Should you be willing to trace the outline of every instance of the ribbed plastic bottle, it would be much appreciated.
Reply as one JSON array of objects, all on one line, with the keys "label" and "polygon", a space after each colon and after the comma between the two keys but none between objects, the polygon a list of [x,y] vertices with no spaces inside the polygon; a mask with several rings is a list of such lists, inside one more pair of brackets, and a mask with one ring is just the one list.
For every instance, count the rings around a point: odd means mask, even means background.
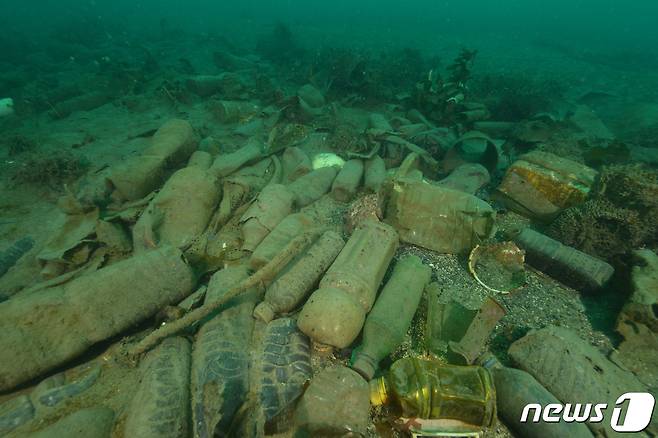
[{"label": "ribbed plastic bottle", "polygon": [[343,348],[351,344],[362,329],[366,315],[371,309],[376,297],[376,293],[398,246],[398,234],[391,226],[375,221],[365,221],[364,226],[354,232],[320,283],[319,289],[312,294],[302,310],[298,319],[299,329],[318,343]]},{"label": "ribbed plastic bottle", "polygon": [[583,423],[561,421],[557,422],[533,421],[536,410],[529,410],[525,423],[520,421],[525,407],[530,404],[537,404],[543,407],[552,404],[561,404],[559,400],[539,383],[532,375],[521,370],[503,366],[491,353],[482,356],[479,361],[481,365],[491,371],[495,383],[498,415],[513,431],[517,435],[522,438],[561,438],[565,437],[580,438],[592,438],[592,434],[587,426]]},{"label": "ribbed plastic bottle", "polygon": [[530,265],[567,285],[576,289],[587,290],[595,290],[604,286],[610,279],[614,273],[614,268],[604,261],[577,250],[529,228],[513,231],[511,237],[520,247],[526,251],[526,260]]},{"label": "ribbed plastic bottle", "polygon": [[410,325],[417,308],[425,286],[429,283],[431,275],[431,269],[422,263],[421,259],[416,256],[409,255],[400,259],[396,264],[390,279],[386,284],[366,320],[363,332],[363,343],[354,356],[353,368],[368,380],[372,379],[381,360],[397,348],[403,340]]},{"label": "ribbed plastic bottle", "polygon": [[321,276],[329,267],[344,246],[344,240],[335,231],[326,231],[292,267],[282,275],[267,289],[263,302],[258,305],[254,311],[254,316],[266,322],[271,321],[278,314],[289,312],[296,308],[308,294],[317,284]]},{"label": "ribbed plastic bottle", "polygon": [[[418,423],[421,429],[412,430],[413,433],[428,434],[438,432],[460,434],[485,430],[494,425],[496,417],[496,398],[494,385],[490,372],[485,368],[478,366],[467,366],[447,365],[436,361],[407,357],[395,362],[391,367],[388,375],[371,381],[371,405],[389,405],[397,408],[401,417],[415,421],[408,424]],[[427,421],[425,426],[421,420],[441,420],[435,422]]]}]

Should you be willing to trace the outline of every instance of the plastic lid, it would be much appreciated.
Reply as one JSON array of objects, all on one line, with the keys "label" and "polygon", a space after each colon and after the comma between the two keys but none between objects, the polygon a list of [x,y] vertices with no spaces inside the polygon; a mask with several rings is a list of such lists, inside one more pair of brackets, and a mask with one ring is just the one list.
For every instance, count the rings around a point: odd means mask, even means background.
[{"label": "plastic lid", "polygon": [[377,379],[376,379],[369,382],[370,398],[371,405],[376,406],[380,406],[386,404],[388,401],[389,396],[388,393],[388,388],[386,378],[382,377]]},{"label": "plastic lid", "polygon": [[270,304],[265,301],[256,306],[253,312],[254,317],[258,318],[267,323],[273,320],[275,316],[275,313]]}]

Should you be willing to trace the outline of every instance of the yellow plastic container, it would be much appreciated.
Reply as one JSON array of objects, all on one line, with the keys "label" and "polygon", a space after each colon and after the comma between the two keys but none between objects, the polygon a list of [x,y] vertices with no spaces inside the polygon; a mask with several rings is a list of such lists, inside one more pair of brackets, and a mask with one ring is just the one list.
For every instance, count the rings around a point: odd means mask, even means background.
[{"label": "yellow plastic container", "polygon": [[426,436],[479,436],[494,425],[496,417],[496,404],[495,389],[490,372],[484,367],[447,365],[436,361],[408,357],[396,361],[391,367],[387,376],[371,381],[371,405],[389,405],[397,408],[405,426],[411,433]]}]

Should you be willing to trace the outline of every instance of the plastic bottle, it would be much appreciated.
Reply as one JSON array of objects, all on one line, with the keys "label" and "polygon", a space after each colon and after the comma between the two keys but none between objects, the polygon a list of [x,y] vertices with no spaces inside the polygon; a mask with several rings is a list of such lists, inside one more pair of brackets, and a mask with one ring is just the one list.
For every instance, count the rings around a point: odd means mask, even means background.
[{"label": "plastic bottle", "polygon": [[254,271],[268,263],[277,254],[293,239],[298,235],[312,228],[315,224],[312,219],[308,215],[301,213],[294,213],[289,215],[280,222],[262,241],[256,248],[252,254],[250,260],[250,266]]},{"label": "plastic bottle", "polygon": [[369,417],[368,384],[358,373],[346,367],[340,365],[323,370],[314,377],[297,407],[295,413],[296,437],[359,436],[365,436],[367,424]]},{"label": "plastic bottle", "polygon": [[267,289],[264,301],[258,305],[254,311],[254,316],[268,323],[278,314],[289,312],[295,309],[317,283],[322,275],[329,267],[344,246],[344,241],[336,232],[327,231],[316,241],[301,259],[291,268],[281,276]]},{"label": "plastic bottle", "polygon": [[365,323],[363,335],[363,343],[356,353],[352,367],[368,380],[372,379],[376,371],[379,362],[396,348],[402,341],[410,325],[425,287],[430,282],[431,269],[427,266],[416,256],[410,255],[399,260],[394,269],[391,278],[383,289]]},{"label": "plastic bottle", "polygon": [[564,245],[559,242],[529,228],[512,232],[512,238],[519,246],[526,251],[526,261],[535,268],[571,287],[583,290],[595,290],[604,286],[614,274],[614,269],[610,264],[570,247]]},{"label": "plastic bottle", "polygon": [[383,159],[379,155],[374,155],[373,157],[365,162],[364,179],[364,185],[365,189],[374,192],[378,192],[384,181],[387,175],[385,164]]},{"label": "plastic bottle", "polygon": [[372,308],[378,288],[398,246],[398,235],[393,228],[380,222],[366,221],[363,226],[354,232],[320,283],[319,289],[312,294],[302,310],[298,320],[299,328],[317,343],[343,348],[351,344],[357,336],[363,326],[365,316]]},{"label": "plastic bottle", "polygon": [[362,161],[358,159],[354,159],[346,162],[345,164],[338,174],[333,183],[331,193],[332,197],[337,200],[343,202],[348,202],[353,198],[363,178],[364,169],[364,165]]},{"label": "plastic bottle", "polygon": [[319,199],[329,191],[336,176],[339,171],[334,167],[324,167],[315,170],[298,178],[288,186],[289,190],[294,194],[297,207],[303,207]]},{"label": "plastic bottle", "polygon": [[562,421],[550,423],[542,421],[536,422],[531,421],[535,412],[531,410],[527,421],[521,424],[520,420],[524,409],[528,404],[537,404],[544,406],[551,404],[560,404],[559,400],[539,383],[533,376],[519,369],[504,367],[492,354],[487,353],[479,361],[483,366],[491,371],[494,379],[496,390],[497,409],[499,417],[512,429],[515,434],[522,438],[561,438],[565,437],[580,438],[592,438],[592,434],[584,423],[569,423]]},{"label": "plastic bottle", "polygon": [[242,250],[253,251],[272,230],[287,216],[291,213],[293,201],[293,196],[286,187],[280,184],[271,184],[264,188],[253,203],[244,214],[240,220],[242,234],[244,242]]},{"label": "plastic bottle", "polygon": [[[371,404],[397,406],[401,417],[416,420],[408,424],[417,424],[420,429],[410,430],[415,433],[448,432],[456,434],[470,432],[482,431],[493,426],[496,418],[496,400],[494,384],[490,372],[485,368],[478,366],[465,366],[447,365],[436,361],[408,357],[396,361],[391,367],[388,375],[370,382],[371,396]],[[440,420],[424,422],[419,420]],[[434,430],[426,430],[430,426]]]}]

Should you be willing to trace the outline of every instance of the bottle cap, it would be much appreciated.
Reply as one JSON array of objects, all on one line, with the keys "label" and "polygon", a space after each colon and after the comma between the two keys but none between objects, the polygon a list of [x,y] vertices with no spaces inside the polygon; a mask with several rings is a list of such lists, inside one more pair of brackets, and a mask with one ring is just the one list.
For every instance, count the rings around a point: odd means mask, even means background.
[{"label": "bottle cap", "polygon": [[375,406],[379,406],[383,405],[387,403],[389,398],[387,382],[385,376],[380,378],[376,379],[369,382],[370,395],[370,399],[371,405]]},{"label": "bottle cap", "polygon": [[265,301],[256,306],[253,312],[254,317],[258,318],[267,323],[273,320],[275,316],[275,313],[270,304]]}]

